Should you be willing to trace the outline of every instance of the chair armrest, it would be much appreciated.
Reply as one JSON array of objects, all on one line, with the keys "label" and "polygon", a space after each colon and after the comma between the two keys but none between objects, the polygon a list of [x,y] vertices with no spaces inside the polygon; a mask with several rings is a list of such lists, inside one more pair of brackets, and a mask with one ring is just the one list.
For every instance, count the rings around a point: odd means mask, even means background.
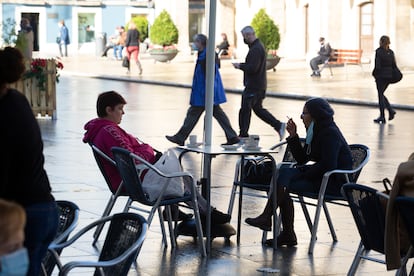
[{"label": "chair armrest", "polygon": [[348,184],[350,181],[348,175],[356,172],[362,169],[366,162],[362,162],[357,168],[353,169],[346,170],[342,169],[337,169],[326,172],[323,177],[319,193],[319,199],[321,199],[324,197],[328,182],[330,176],[334,174],[344,174]]},{"label": "chair armrest", "polygon": [[171,178],[181,177],[185,177],[185,176],[193,178],[193,177],[190,173],[183,171],[171,173],[165,173],[161,171],[152,164],[145,160],[139,156],[133,153],[131,153],[131,155],[132,157],[140,162],[140,164],[137,164],[136,168],[142,170],[142,168],[147,168],[152,170],[162,177]]},{"label": "chair armrest", "polygon": [[100,219],[84,227],[66,241],[62,243],[57,242],[53,241],[49,246],[49,249],[52,250],[62,249],[72,244],[84,234],[100,224],[105,223],[112,219],[112,216],[108,216]]},{"label": "chair armrest", "polygon": [[112,159],[106,154],[93,144],[90,144],[91,148],[103,158],[107,161],[111,163],[112,165],[116,166],[116,164],[114,160]]},{"label": "chair armrest", "polygon": [[387,194],[383,192],[379,191],[378,190],[376,194],[380,197],[386,200],[390,200],[389,199],[390,196]]},{"label": "chair armrest", "polygon": [[271,147],[270,146],[270,150],[273,150],[286,144],[287,144],[287,141],[283,141],[281,142],[276,144]]},{"label": "chair armrest", "polygon": [[[112,260],[100,261],[74,261],[66,263],[61,269],[61,274],[65,275],[72,269],[76,267],[96,267],[94,268],[103,267],[108,267],[113,266],[123,261],[128,258],[131,254],[135,254],[142,244],[144,242],[148,228],[148,224],[144,223],[142,226],[142,233],[140,237],[133,243],[133,245],[120,255]],[[106,221],[110,220],[113,216],[97,221],[97,223]]]}]

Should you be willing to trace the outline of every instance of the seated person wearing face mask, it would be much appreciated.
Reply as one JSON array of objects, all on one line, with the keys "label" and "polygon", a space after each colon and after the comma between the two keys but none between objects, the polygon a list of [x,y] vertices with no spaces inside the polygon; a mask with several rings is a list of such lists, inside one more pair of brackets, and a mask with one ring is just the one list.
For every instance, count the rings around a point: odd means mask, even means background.
[{"label": "seated person wearing face mask", "polygon": [[26,275],[29,263],[27,251],[23,246],[24,238],[24,229],[26,221],[26,215],[24,209],[18,204],[11,201],[0,199],[0,276],[11,275]]}]

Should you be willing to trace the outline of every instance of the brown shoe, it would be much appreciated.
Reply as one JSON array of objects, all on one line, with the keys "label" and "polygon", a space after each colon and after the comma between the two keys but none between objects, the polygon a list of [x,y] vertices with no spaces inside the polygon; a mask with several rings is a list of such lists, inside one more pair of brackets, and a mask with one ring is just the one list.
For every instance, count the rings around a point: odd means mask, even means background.
[{"label": "brown shoe", "polygon": [[271,217],[268,218],[264,216],[259,216],[255,218],[248,218],[244,221],[248,224],[255,227],[259,228],[264,231],[271,231]]}]

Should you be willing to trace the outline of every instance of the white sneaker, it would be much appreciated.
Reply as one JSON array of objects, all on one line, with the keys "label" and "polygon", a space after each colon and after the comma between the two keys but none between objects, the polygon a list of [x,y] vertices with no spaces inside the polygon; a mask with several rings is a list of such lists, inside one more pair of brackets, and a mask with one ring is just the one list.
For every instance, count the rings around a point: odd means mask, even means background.
[{"label": "white sneaker", "polygon": [[284,138],[286,133],[286,123],[284,122],[282,122],[280,128],[278,132],[280,139],[281,142]]}]

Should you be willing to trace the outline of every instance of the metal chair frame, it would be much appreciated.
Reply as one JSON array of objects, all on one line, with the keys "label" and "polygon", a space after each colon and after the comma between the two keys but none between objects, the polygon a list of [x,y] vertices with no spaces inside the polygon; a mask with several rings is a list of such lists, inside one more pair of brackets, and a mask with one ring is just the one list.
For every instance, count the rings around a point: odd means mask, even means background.
[{"label": "metal chair frame", "polygon": [[[69,236],[76,227],[78,223],[79,215],[79,207],[74,203],[69,201],[63,200],[57,200],[56,203],[58,207],[59,211],[59,224],[57,233],[53,243],[58,243],[63,242],[67,240]],[[56,262],[51,252],[48,251],[42,261],[42,269],[43,275],[47,276],[52,275],[53,270],[56,265]],[[55,252],[59,254],[61,253],[59,250]]]},{"label": "metal chair frame", "polygon": [[[101,218],[109,216],[115,204],[117,199],[122,196],[128,197],[127,201],[123,209],[123,212],[129,212],[130,209],[135,210],[141,212],[148,213],[148,210],[139,206],[133,205],[133,201],[128,195],[125,190],[122,180],[116,191],[113,189],[109,178],[104,168],[103,162],[107,162],[115,167],[116,167],[115,161],[95,145],[93,143],[89,143],[90,146],[93,152],[94,157],[99,168],[105,180],[108,187],[111,192],[111,195],[103,212]],[[93,244],[94,246],[99,238],[103,225],[99,225],[96,229],[93,235],[94,239]],[[166,240],[165,229],[162,218],[160,216],[160,223],[162,228],[163,238],[164,242]],[[168,245],[165,243],[166,247]]]},{"label": "metal chair frame", "polygon": [[[329,228],[331,232],[333,241],[336,242],[337,238],[329,211],[327,205],[329,203],[344,206],[348,206],[346,203],[345,198],[338,196],[331,196],[325,194],[330,177],[335,174],[343,174],[346,179],[346,183],[356,182],[363,168],[369,160],[370,156],[370,149],[364,145],[358,144],[351,144],[350,147],[354,161],[358,158],[362,151],[363,157],[359,162],[354,162],[353,168],[349,170],[344,170],[338,169],[326,172],[323,176],[320,189],[318,194],[307,193],[305,194],[296,194],[291,192],[291,196],[295,201],[300,203],[311,234],[311,239],[309,245],[308,253],[313,254],[314,247],[316,242],[321,210],[323,208]],[[250,184],[244,183],[241,181],[241,165],[239,160],[236,166],[235,176],[229,204],[228,213],[231,214],[233,209],[235,193],[237,195],[237,188],[246,187],[255,190],[263,191],[266,185]],[[278,164],[278,168],[285,166],[294,166],[296,162],[289,149],[287,146],[282,161]],[[316,207],[316,209],[313,221],[312,220],[307,205],[310,205]],[[282,142],[273,146],[271,149],[275,149],[287,143],[288,142]],[[262,242],[266,241],[267,232],[263,230]],[[268,196],[257,195],[257,193],[249,193],[246,195],[251,195],[268,198]],[[316,203],[304,200],[307,198],[318,201]],[[239,200],[242,200],[242,198],[239,191]],[[303,144],[305,139],[300,139]],[[238,231],[236,235],[240,235],[240,231]],[[278,223],[279,227],[282,224]],[[268,195],[271,194],[269,190]]]},{"label": "metal chair frame", "polygon": [[[361,238],[360,242],[351,265],[347,274],[349,276],[355,275],[355,274],[362,259],[367,260],[383,264],[385,264],[384,258],[379,258],[370,253],[374,251],[381,254],[385,257],[384,251],[385,223],[385,211],[389,196],[373,188],[358,184],[353,183],[349,183],[342,186],[342,192],[348,203]],[[413,247],[411,246],[407,253],[402,259],[402,266],[396,271],[396,275],[407,275],[406,264],[413,252]]]},{"label": "metal chair frame", "polygon": [[[119,172],[123,181],[123,184],[127,193],[132,200],[151,207],[147,221],[150,226],[155,213],[157,210],[161,221],[163,217],[161,210],[162,205],[166,207],[167,219],[172,247],[176,247],[176,235],[172,225],[171,210],[170,206],[180,203],[188,202],[192,202],[192,206],[198,206],[196,190],[196,182],[194,178],[190,173],[182,171],[171,173],[163,173],[154,166],[139,156],[123,148],[117,147],[113,147],[112,152]],[[154,201],[150,201],[142,188],[141,174],[147,170],[151,170],[160,176],[170,179],[187,177],[191,179],[191,189],[190,194],[185,194],[181,197],[170,198],[166,199],[163,196],[169,182],[166,182],[161,188],[159,197]],[[200,214],[198,208],[192,208],[195,218],[195,222],[200,250],[202,257],[206,256],[206,252],[201,224]],[[163,233],[164,244],[166,244],[165,233]],[[156,182],[154,185],[158,185]]]},{"label": "metal chair frame", "polygon": [[[104,270],[119,265],[123,266],[119,269],[124,272],[116,275],[126,276],[132,264],[136,259],[147,234],[148,224],[144,217],[135,213],[120,213],[102,218],[86,226],[81,229],[67,241],[58,243],[52,243],[49,247],[57,263],[59,270],[59,276],[67,275],[71,270],[77,267],[95,267],[96,269],[94,275],[105,275]],[[58,254],[56,250],[60,250],[70,246],[73,244],[86,233],[97,226],[104,225],[109,222],[110,222],[107,235],[98,260],[96,261],[71,261],[63,265]],[[116,233],[113,229],[119,227],[124,230],[121,231],[134,234],[134,236],[128,236],[128,240],[121,244],[120,247],[124,247],[127,245],[128,248],[122,252],[115,251],[115,249],[108,244],[113,240],[113,235],[122,234],[120,233]],[[118,256],[110,256],[113,254]]]}]

